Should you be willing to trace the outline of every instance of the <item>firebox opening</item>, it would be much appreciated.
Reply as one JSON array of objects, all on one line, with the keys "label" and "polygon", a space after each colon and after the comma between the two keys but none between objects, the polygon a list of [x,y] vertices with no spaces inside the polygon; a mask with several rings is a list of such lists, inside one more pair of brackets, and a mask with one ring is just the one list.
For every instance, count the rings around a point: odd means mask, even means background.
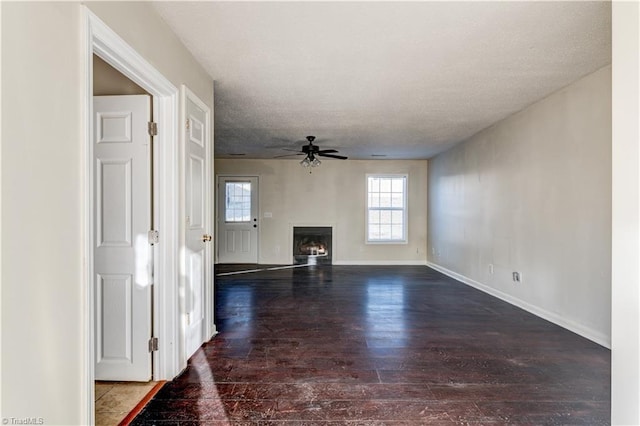
[{"label": "firebox opening", "polygon": [[332,236],[332,227],[293,227],[293,256],[294,264],[305,264],[309,263],[332,264],[332,252],[331,248]]}]

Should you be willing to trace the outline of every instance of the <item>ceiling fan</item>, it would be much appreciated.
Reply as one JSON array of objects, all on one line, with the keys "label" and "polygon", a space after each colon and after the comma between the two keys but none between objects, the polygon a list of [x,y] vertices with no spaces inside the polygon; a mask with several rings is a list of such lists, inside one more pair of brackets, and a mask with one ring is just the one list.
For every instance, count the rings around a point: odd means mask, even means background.
[{"label": "ceiling fan", "polygon": [[[294,155],[303,155],[307,156],[299,163],[304,167],[318,167],[322,162],[316,157],[326,157],[344,160],[349,157],[339,155],[335,155],[338,151],[334,149],[329,149],[321,150],[319,146],[312,144],[316,136],[306,136],[308,143],[307,145],[302,146],[301,150],[295,154],[281,155],[274,158],[279,158]],[[284,148],[286,150],[290,150],[285,148]]]}]

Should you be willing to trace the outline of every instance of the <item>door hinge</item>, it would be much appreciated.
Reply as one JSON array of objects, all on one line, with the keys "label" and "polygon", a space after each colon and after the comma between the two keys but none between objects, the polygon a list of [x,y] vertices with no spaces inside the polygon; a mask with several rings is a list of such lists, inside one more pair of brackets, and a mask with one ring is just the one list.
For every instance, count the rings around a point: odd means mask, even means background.
[{"label": "door hinge", "polygon": [[191,130],[190,129],[190,121],[191,120],[187,119],[186,120],[185,126],[187,131]]},{"label": "door hinge", "polygon": [[154,245],[159,243],[159,232],[156,230],[152,230],[148,231],[148,241],[150,245]]},{"label": "door hinge", "polygon": [[148,132],[150,136],[157,136],[158,132],[158,130],[157,123],[151,121],[149,122],[148,123]]},{"label": "door hinge", "polygon": [[156,337],[151,337],[149,340],[148,344],[149,348],[149,352],[159,351],[158,350],[158,338]]}]

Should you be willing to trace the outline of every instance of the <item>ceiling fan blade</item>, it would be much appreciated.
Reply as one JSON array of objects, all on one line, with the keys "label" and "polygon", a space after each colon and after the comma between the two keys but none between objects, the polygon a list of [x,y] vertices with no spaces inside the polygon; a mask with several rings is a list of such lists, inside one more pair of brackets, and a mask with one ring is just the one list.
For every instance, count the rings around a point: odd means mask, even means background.
[{"label": "ceiling fan blade", "polygon": [[295,152],[300,153],[302,152],[298,149],[280,148],[282,149],[282,150]]},{"label": "ceiling fan blade", "polygon": [[334,149],[327,149],[323,150],[319,150],[317,153],[319,154],[330,153],[337,153],[338,151]]},{"label": "ceiling fan blade", "polygon": [[281,155],[273,157],[274,158],[280,158],[294,156],[300,155],[304,155],[304,153],[297,153],[293,154],[289,154]]},{"label": "ceiling fan blade", "polygon": [[323,157],[327,157],[344,160],[348,158],[349,157],[336,155],[332,154],[328,154],[318,153],[316,154]]}]

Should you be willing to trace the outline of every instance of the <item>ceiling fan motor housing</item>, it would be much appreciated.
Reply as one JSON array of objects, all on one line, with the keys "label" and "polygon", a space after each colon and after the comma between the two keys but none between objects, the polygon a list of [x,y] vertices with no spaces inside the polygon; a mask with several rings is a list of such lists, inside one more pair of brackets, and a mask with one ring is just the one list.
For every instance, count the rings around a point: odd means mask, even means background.
[{"label": "ceiling fan motor housing", "polygon": [[309,145],[306,145],[302,147],[302,152],[305,153],[309,154],[312,153],[316,153],[319,151],[319,147],[314,145],[310,142]]}]

